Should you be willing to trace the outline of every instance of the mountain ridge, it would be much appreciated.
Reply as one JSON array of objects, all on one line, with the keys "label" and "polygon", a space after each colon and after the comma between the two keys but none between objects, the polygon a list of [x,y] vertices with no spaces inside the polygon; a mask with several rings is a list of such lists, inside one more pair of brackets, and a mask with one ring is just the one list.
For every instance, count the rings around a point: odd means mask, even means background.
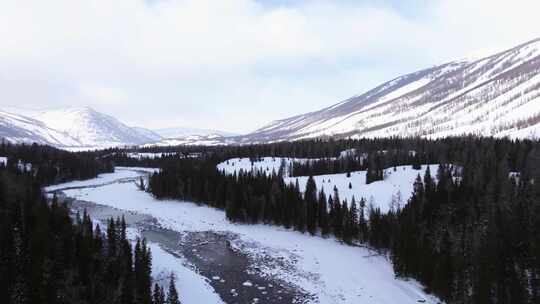
[{"label": "mountain ridge", "polygon": [[203,136],[218,135],[224,137],[229,137],[238,136],[237,133],[230,132],[211,129],[194,128],[186,127],[171,127],[173,128],[168,128],[154,129],[153,131],[158,134],[165,139],[170,139],[183,138],[189,136]]},{"label": "mountain ridge", "polygon": [[[414,136],[435,137],[470,134],[483,136],[537,137],[540,133],[540,98],[540,80],[537,76],[540,72],[540,39],[535,39],[512,48],[480,59],[453,61],[397,77],[370,90],[320,110],[274,121],[245,136],[237,139],[241,141],[260,142],[303,139],[325,136],[352,137]],[[487,109],[490,104],[495,114],[484,113]],[[469,120],[466,116],[466,112],[472,113]],[[498,99],[508,99],[505,104]],[[520,109],[525,103],[527,110]],[[521,112],[518,116],[513,111]]]},{"label": "mountain ridge", "polygon": [[18,114],[16,108],[10,107],[7,112],[0,110],[0,121],[3,128],[0,136],[9,142],[18,143],[34,143],[45,144],[63,148],[102,148],[131,145],[138,145],[162,139],[158,135],[146,129],[127,126],[112,116],[98,112],[89,107],[72,107],[49,110],[27,110],[21,109]]},{"label": "mountain ridge", "polygon": [[6,107],[0,110],[0,138],[13,143],[33,143],[44,144],[75,151],[90,149],[98,149],[114,147],[151,145],[158,146],[207,144],[212,145],[221,143],[222,139],[234,133],[215,130],[191,128],[173,128],[153,130],[140,127],[131,127],[121,122],[113,116],[99,112],[88,106],[81,106],[41,110],[37,110],[14,107]]},{"label": "mountain ridge", "polygon": [[0,109],[0,136],[14,143],[33,142],[61,147],[92,147],[99,148],[121,146],[221,145],[248,144],[298,140],[321,137],[352,138],[367,138],[396,136],[433,138],[468,135],[521,138],[540,138],[540,42],[539,38],[489,56],[472,60],[457,60],[399,76],[381,84],[372,89],[319,110],[273,121],[246,135],[237,135],[221,131],[191,128],[171,128],[154,130],[127,126],[112,116],[98,112],[89,107],[77,107],[38,111],[28,110]]}]

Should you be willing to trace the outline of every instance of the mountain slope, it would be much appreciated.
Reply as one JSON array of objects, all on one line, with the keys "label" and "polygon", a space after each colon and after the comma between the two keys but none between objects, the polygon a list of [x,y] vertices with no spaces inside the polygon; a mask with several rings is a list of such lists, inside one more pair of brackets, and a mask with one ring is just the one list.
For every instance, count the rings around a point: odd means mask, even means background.
[{"label": "mountain slope", "polygon": [[182,137],[176,138],[165,138],[157,142],[146,144],[145,147],[170,146],[181,146],[179,145],[188,146],[200,145],[205,146],[225,145],[230,144],[236,144],[235,140],[229,140],[229,138],[222,136],[218,134],[211,134],[207,135],[190,135]]},{"label": "mountain slope", "polygon": [[138,129],[129,127],[111,116],[100,113],[88,107],[76,107],[71,108],[47,111],[40,112],[34,117],[38,120],[43,122],[48,126],[54,129],[65,133],[80,142],[83,146],[96,147],[125,145],[136,144],[142,144],[155,141],[155,135],[149,136],[147,132],[143,132]]},{"label": "mountain slope", "polygon": [[82,145],[77,140],[63,133],[48,127],[44,123],[29,117],[2,111],[0,111],[0,138],[4,139],[12,143],[33,143],[46,144],[58,146],[64,145],[73,146]]},{"label": "mountain slope", "polygon": [[145,138],[146,141],[151,142],[155,142],[159,141],[163,139],[163,137],[156,132],[152,130],[140,127],[131,127],[131,129],[137,133],[140,137]]},{"label": "mountain slope", "polygon": [[[147,129],[132,127],[127,126],[111,116],[100,113],[88,107],[76,107],[62,109],[42,111],[36,111],[12,108],[7,111],[0,111],[0,137],[15,143],[34,143],[46,144],[66,148],[78,148],[82,147],[93,148],[99,148],[128,145],[136,145],[159,141],[161,140],[161,136]],[[12,112],[23,113],[25,114],[16,114]]]},{"label": "mountain slope", "polygon": [[237,136],[234,133],[216,130],[181,127],[174,128],[168,128],[153,130],[154,132],[158,134],[162,137],[166,139],[173,139],[184,138],[190,136],[203,136],[203,137],[216,135],[224,137]]},{"label": "mountain slope", "polygon": [[205,129],[183,128],[172,128],[153,131],[148,129],[128,126],[111,116],[100,113],[88,107],[76,107],[42,111],[13,107],[6,107],[0,114],[0,137],[15,143],[36,143],[52,145],[73,150],[131,145],[147,145],[160,146],[183,145],[210,145],[221,144],[225,142],[225,137],[234,134],[226,132]]},{"label": "mountain slope", "polygon": [[540,136],[540,38],[481,60],[452,62],[399,77],[364,93],[322,110],[275,121],[244,137],[237,138],[239,141],[260,142],[291,140],[324,136],[353,137],[413,136],[436,137],[471,134],[500,137],[505,136],[522,138]]}]

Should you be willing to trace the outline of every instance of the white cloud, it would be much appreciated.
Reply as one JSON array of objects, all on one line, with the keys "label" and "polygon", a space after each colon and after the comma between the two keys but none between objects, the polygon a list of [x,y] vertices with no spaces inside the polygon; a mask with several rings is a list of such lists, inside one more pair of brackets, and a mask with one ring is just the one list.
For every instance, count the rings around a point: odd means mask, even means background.
[{"label": "white cloud", "polygon": [[81,95],[85,97],[85,100],[103,105],[109,106],[113,104],[124,105],[129,99],[127,93],[123,90],[119,88],[116,88],[93,84],[82,84],[80,87]]},{"label": "white cloud", "polygon": [[[536,15],[540,8],[538,1],[521,1],[449,0],[429,1],[419,14],[403,13],[388,5],[351,2],[339,5],[336,0],[302,1],[295,5],[269,6],[250,0],[211,1],[207,0],[114,0],[77,1],[73,0],[3,0],[0,4],[0,66],[0,105],[20,102],[54,106],[86,104],[107,112],[131,123],[157,127],[177,124],[245,131],[264,124],[269,120],[313,110],[330,105],[400,74],[461,57],[479,50],[504,48],[540,36],[540,20]],[[126,104],[130,104],[130,111],[125,111]],[[22,91],[29,86],[37,89]]]}]

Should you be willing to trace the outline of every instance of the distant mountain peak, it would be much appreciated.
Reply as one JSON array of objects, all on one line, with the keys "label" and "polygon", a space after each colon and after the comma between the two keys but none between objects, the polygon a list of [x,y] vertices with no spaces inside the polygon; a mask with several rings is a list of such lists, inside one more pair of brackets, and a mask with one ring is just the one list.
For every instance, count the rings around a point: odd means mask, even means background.
[{"label": "distant mountain peak", "polygon": [[[34,142],[62,147],[90,147],[95,148],[143,144],[161,140],[160,136],[151,131],[140,128],[132,128],[122,123],[112,116],[101,113],[87,106],[69,107],[50,110],[33,111],[23,110],[24,115],[18,114],[7,114],[7,112],[0,113],[0,117],[4,120],[4,132],[0,135],[12,142]],[[10,108],[11,113],[17,109]]]},{"label": "distant mountain peak", "polygon": [[224,137],[237,136],[237,134],[230,132],[216,130],[210,129],[192,128],[184,127],[174,127],[168,128],[157,129],[153,131],[160,135],[166,139],[179,139],[184,138],[188,136],[203,136],[216,135]]},{"label": "distant mountain peak", "polygon": [[34,142],[62,147],[103,147],[133,145],[209,145],[261,143],[298,140],[319,137],[358,138],[362,137],[417,136],[433,138],[449,136],[470,135],[521,138],[540,137],[540,39],[536,39],[510,49],[483,58],[454,61],[397,77],[370,90],[320,110],[274,121],[248,135],[238,135],[214,130],[187,128],[167,128],[153,131],[141,128],[129,127],[113,117],[99,112],[87,106],[40,111],[12,108],[7,108],[0,112],[0,137],[13,142]]},{"label": "distant mountain peak", "polygon": [[76,106],[47,110],[32,110],[9,107],[4,111],[0,111],[0,137],[14,143],[33,142],[52,145],[63,148],[102,148],[151,144],[157,145],[202,144],[217,144],[224,138],[234,134],[215,130],[188,128],[172,128],[155,131],[143,128],[127,126],[112,116],[99,112],[88,106]]}]

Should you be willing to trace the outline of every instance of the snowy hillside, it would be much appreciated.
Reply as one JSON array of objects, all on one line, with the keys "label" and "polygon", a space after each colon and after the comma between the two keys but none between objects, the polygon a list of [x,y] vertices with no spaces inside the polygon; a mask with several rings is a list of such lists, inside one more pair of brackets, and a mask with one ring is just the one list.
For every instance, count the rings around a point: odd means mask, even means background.
[{"label": "snowy hillside", "polygon": [[[357,205],[361,198],[365,198],[367,206],[372,205],[381,209],[382,213],[390,210],[391,204],[395,207],[404,206],[412,195],[414,182],[418,175],[423,177],[428,166],[424,165],[420,170],[415,170],[410,166],[403,166],[397,167],[395,172],[392,168],[384,170],[385,178],[383,181],[376,181],[366,185],[366,171],[351,172],[350,178],[345,174],[336,174],[313,176],[319,192],[322,188],[327,196],[333,194],[334,187],[337,188],[341,200],[346,200],[350,204],[354,196]],[[308,178],[306,175],[301,177],[291,177],[284,179],[289,183],[294,183],[298,180],[301,191],[305,191]],[[429,165],[430,170],[434,176],[438,169],[438,165]]]},{"label": "snowy hillside", "polygon": [[142,144],[153,141],[159,137],[147,131],[144,132],[137,128],[132,128],[127,126],[111,116],[100,113],[88,107],[82,107],[80,108],[71,108],[40,112],[35,118],[45,123],[47,126],[65,133],[79,141],[84,146],[112,146]]},{"label": "snowy hillside", "polygon": [[202,145],[211,146],[220,145],[235,144],[236,140],[229,140],[229,137],[238,136],[234,133],[216,130],[179,127],[177,128],[155,129],[154,132],[160,135],[163,139],[147,145],[145,146],[167,146],[190,145]]},{"label": "snowy hillside", "polygon": [[249,158],[233,158],[221,163],[217,165],[218,170],[225,172],[227,174],[237,174],[241,172],[246,172],[270,174],[276,174],[282,169],[285,176],[289,176],[290,174],[289,170],[293,162],[304,163],[317,159],[297,158],[264,157],[263,158],[252,160]]},{"label": "snowy hillside", "polygon": [[[341,200],[346,200],[349,204],[354,197],[357,204],[362,197],[366,200],[367,205],[371,204],[375,207],[379,208],[384,212],[388,211],[392,202],[399,203],[402,207],[412,195],[414,182],[418,175],[423,177],[428,166],[424,164],[420,170],[415,170],[410,166],[397,166],[395,172],[393,168],[384,169],[385,180],[366,184],[366,171],[361,171],[351,172],[351,176],[347,177],[347,173],[339,174],[318,175],[313,177],[316,183],[318,191],[323,190],[327,196],[332,195],[335,186],[337,188]],[[281,167],[284,169],[285,182],[293,184],[298,181],[301,192],[305,192],[308,176],[290,177],[288,170],[293,162],[305,163],[315,159],[284,158],[274,157],[264,157],[253,161],[248,158],[234,158],[218,164],[217,169],[230,175],[242,172],[248,172],[269,174],[278,173]],[[428,165],[434,177],[438,169],[439,165]]]},{"label": "snowy hillside", "polygon": [[62,145],[75,146],[80,145],[79,141],[62,132],[51,128],[42,122],[27,116],[10,113],[11,112],[0,111],[0,138],[1,138],[13,143],[26,143],[33,142],[41,144],[49,144],[58,146]]},{"label": "snowy hillside", "polygon": [[229,144],[235,142],[230,142],[224,137],[220,135],[216,134],[211,134],[207,135],[189,135],[184,137],[174,138],[165,138],[159,141],[151,143],[144,145],[144,147],[174,146],[185,145],[202,145],[207,146],[224,145]]},{"label": "snowy hillside", "polygon": [[273,122],[258,130],[241,138],[237,138],[238,142],[263,142],[285,140],[295,140],[320,136],[359,137],[407,136],[441,137],[455,135],[472,134],[501,137],[505,136],[522,138],[540,136],[540,40],[535,40],[514,48],[483,59],[475,60],[456,61],[423,70],[396,78],[369,91],[322,110]]},{"label": "snowy hillside", "polygon": [[131,129],[132,129],[136,132],[143,138],[145,138],[145,142],[146,141],[156,142],[162,140],[163,137],[154,131],[146,128],[138,127],[131,127]]},{"label": "snowy hillside", "polygon": [[88,107],[76,107],[42,111],[12,107],[6,107],[0,114],[0,136],[12,142],[23,143],[34,143],[47,144],[73,151],[122,146],[140,145],[147,146],[205,145],[213,145],[232,144],[236,142],[227,138],[233,133],[204,129],[180,128],[161,129],[154,131],[144,128],[128,126],[111,116],[96,111]]},{"label": "snowy hillside", "polygon": [[39,111],[11,108],[7,111],[0,111],[0,136],[11,142],[20,143],[33,143],[46,144],[64,148],[98,148],[128,145],[137,145],[161,140],[159,135],[149,130],[129,127],[111,116],[100,113],[88,107],[68,108],[53,110]]},{"label": "snowy hillside", "polygon": [[205,137],[214,135],[215,136],[229,137],[239,135],[234,133],[216,130],[181,127],[171,128],[157,129],[153,131],[158,134],[162,137],[168,139],[184,138],[190,136],[200,136]]}]

